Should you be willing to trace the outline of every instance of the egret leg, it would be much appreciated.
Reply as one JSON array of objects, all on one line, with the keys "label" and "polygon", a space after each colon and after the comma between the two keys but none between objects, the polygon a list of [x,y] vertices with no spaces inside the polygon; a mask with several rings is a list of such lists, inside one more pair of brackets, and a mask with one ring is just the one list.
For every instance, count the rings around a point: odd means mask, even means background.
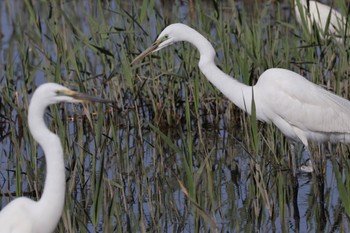
[{"label": "egret leg", "polygon": [[291,180],[292,188],[291,186],[292,196],[292,201],[294,209],[294,214],[295,228],[296,232],[301,232],[299,231],[300,227],[300,215],[298,205],[298,189],[299,191],[298,179],[296,175],[297,171],[297,165],[296,161],[297,153],[295,150],[295,146],[292,142],[290,145],[290,147],[291,153],[290,153],[292,165],[292,171]]},{"label": "egret leg", "polygon": [[292,167],[293,177],[296,177],[297,166],[296,163],[296,157],[297,155],[295,151],[295,145],[293,144],[290,145],[291,151],[291,155]]},{"label": "egret leg", "polygon": [[318,165],[315,160],[314,156],[309,149],[309,147],[307,146],[305,146],[305,149],[309,155],[309,156],[311,163],[311,167],[314,172],[315,170],[316,175],[319,175],[318,166]]},{"label": "egret leg", "polygon": [[295,232],[299,233],[300,231],[300,214],[298,204],[298,189],[299,191],[298,179],[295,175],[295,174],[290,176],[292,186],[291,187],[292,198],[293,210],[293,214],[295,225]]}]

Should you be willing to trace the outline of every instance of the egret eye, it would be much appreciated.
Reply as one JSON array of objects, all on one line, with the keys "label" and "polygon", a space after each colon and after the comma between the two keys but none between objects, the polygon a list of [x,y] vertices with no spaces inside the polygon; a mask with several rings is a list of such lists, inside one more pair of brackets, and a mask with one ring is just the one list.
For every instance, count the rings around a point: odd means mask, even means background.
[{"label": "egret eye", "polygon": [[57,90],[56,89],[55,94],[59,96],[63,95],[63,92],[61,90]]},{"label": "egret eye", "polygon": [[56,90],[55,93],[57,96],[67,96],[71,95],[74,91],[70,90]]}]

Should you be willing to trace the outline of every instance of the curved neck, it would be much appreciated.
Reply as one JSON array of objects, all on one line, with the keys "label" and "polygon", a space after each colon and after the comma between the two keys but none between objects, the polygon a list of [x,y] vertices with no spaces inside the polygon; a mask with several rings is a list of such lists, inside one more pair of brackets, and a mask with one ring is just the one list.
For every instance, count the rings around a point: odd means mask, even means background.
[{"label": "curved neck", "polygon": [[202,72],[211,83],[217,88],[231,101],[238,107],[249,114],[251,114],[252,91],[253,87],[244,84],[236,80],[235,78],[231,77],[223,72],[216,66],[214,62],[212,63],[202,64],[200,63],[199,67]]},{"label": "curved neck", "polygon": [[[47,106],[41,106],[38,104],[34,105],[30,105],[28,115],[29,128],[33,137],[39,144],[42,148],[45,155],[47,168],[46,169],[46,177],[44,189],[41,198],[38,202],[38,206],[34,212],[41,216],[37,219],[40,219],[47,224],[52,222],[52,231],[55,228],[62,214],[65,196],[65,172],[62,146],[59,138],[48,129],[44,121],[44,112]],[[33,103],[37,101],[32,100]]]},{"label": "curved neck", "polygon": [[213,47],[208,40],[199,33],[193,29],[193,33],[191,33],[191,37],[187,38],[186,37],[186,41],[194,45],[198,49],[200,54],[199,67],[201,71],[212,84],[217,88],[230,100],[237,106],[241,109],[245,111],[249,114],[251,113],[252,87],[239,82],[234,78],[226,74],[217,67],[214,60],[216,55],[215,51]]}]

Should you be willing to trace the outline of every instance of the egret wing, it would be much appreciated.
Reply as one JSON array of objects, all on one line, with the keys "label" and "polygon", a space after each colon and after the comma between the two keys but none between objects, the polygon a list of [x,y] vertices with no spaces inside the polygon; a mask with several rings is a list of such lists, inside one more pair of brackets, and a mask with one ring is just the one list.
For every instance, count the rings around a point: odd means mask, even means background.
[{"label": "egret wing", "polygon": [[307,130],[312,132],[335,133],[350,133],[350,102],[347,100],[328,91],[298,75],[295,73],[289,71],[284,73],[287,75],[276,77],[277,71],[275,73],[264,81],[261,86],[265,90],[265,94],[262,98],[262,104],[266,106],[269,115],[282,118],[291,125],[303,130]]}]

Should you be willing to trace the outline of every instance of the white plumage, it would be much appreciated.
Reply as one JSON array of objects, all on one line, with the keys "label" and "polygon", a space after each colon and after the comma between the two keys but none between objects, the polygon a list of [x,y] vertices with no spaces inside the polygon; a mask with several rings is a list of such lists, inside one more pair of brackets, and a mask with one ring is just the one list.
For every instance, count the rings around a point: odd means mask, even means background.
[{"label": "white plumage", "polygon": [[312,26],[314,23],[321,32],[321,35],[327,34],[334,36],[335,39],[340,42],[342,41],[345,28],[346,19],[342,15],[341,13],[334,9],[333,9],[327,5],[321,3],[316,1],[302,0],[295,0],[295,10],[296,20],[302,25],[306,25],[310,33],[312,30]]},{"label": "white plumage", "polygon": [[0,213],[0,233],[49,233],[54,231],[61,217],[64,205],[65,195],[65,173],[63,153],[63,149],[59,138],[47,128],[43,119],[45,110],[49,105],[61,102],[85,102],[89,101],[108,102],[99,98],[87,96],[78,92],[72,91],[65,87],[54,83],[46,83],[37,88],[32,97],[28,112],[28,122],[30,131],[33,137],[41,146],[45,154],[47,169],[44,190],[39,201],[35,201],[25,197],[21,197],[14,200],[2,209]]}]

